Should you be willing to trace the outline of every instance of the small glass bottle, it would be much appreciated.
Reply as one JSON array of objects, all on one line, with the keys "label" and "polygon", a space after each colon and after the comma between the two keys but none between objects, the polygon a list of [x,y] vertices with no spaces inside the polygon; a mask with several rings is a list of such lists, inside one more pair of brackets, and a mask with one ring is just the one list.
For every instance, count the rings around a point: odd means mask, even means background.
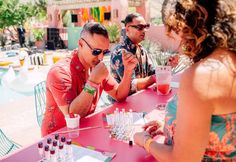
[{"label": "small glass bottle", "polygon": [[57,162],[57,158],[55,150],[52,148],[50,151],[50,162]]},{"label": "small glass bottle", "polygon": [[57,144],[59,147],[59,134],[55,134],[54,138],[55,140],[56,142],[57,140]]},{"label": "small glass bottle", "polygon": [[61,142],[59,145],[58,158],[58,162],[65,162],[65,153],[64,146]]},{"label": "small glass bottle", "polygon": [[66,151],[65,149],[66,153],[65,160],[67,162],[74,162],[73,152],[72,147],[72,143],[71,139],[68,139],[66,142]]},{"label": "small glass bottle", "polygon": [[58,156],[58,144],[57,146],[58,141],[54,140],[53,143],[53,147],[51,147],[55,150],[55,154],[57,158]]},{"label": "small glass bottle", "polygon": [[66,142],[66,140],[65,136],[62,136],[60,142],[60,144],[61,142],[64,146]]},{"label": "small glass bottle", "polygon": [[44,158],[44,153],[43,146],[43,142],[39,142],[38,144],[38,148],[39,154],[41,158]]},{"label": "small glass bottle", "polygon": [[50,150],[52,147],[52,139],[51,138],[47,138],[47,144],[49,147]]},{"label": "small glass bottle", "polygon": [[45,145],[44,149],[44,153],[46,161],[49,162],[50,162],[50,150],[48,145]]}]

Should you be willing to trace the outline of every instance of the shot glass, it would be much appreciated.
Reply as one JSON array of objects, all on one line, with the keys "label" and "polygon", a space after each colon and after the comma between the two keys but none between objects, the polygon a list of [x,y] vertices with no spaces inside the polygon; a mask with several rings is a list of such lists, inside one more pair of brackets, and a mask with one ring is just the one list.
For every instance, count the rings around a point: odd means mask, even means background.
[{"label": "shot glass", "polygon": [[25,59],[23,58],[24,59],[19,59],[20,65],[23,66],[24,64]]},{"label": "shot glass", "polygon": [[79,130],[80,116],[77,114],[76,114],[72,117],[68,115],[69,116],[65,116],[66,123],[67,127],[68,132],[69,130],[68,134],[69,138],[75,138],[79,137],[79,132],[78,128]]},{"label": "shot glass", "polygon": [[172,77],[171,72],[171,66],[158,66],[156,69],[155,74],[156,72],[156,78],[157,94],[160,95],[165,95],[169,94],[169,93],[171,89],[170,85]]},{"label": "shot glass", "polygon": [[59,61],[62,57],[58,55],[53,55],[52,58],[54,64]]}]

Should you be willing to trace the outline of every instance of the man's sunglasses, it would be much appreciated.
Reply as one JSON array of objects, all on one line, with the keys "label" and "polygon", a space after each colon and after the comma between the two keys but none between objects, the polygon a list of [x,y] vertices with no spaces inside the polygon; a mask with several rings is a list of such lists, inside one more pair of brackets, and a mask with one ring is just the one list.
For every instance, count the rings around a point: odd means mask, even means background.
[{"label": "man's sunglasses", "polygon": [[93,55],[96,56],[101,55],[99,54],[103,53],[103,55],[107,55],[111,52],[110,51],[109,49],[104,50],[96,48],[92,48],[87,41],[83,38],[81,38],[87,45],[91,50]]},{"label": "man's sunglasses", "polygon": [[146,25],[140,24],[136,25],[129,25],[129,26],[134,28],[140,31],[142,31],[144,29],[148,29],[150,26],[150,24],[144,24]]}]

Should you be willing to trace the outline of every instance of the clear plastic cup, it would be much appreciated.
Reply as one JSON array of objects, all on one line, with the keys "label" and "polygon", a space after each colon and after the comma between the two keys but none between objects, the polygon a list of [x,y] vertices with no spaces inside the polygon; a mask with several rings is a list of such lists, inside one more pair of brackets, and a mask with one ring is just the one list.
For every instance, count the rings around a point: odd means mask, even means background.
[{"label": "clear plastic cup", "polygon": [[169,94],[169,93],[171,89],[171,85],[170,87],[172,77],[171,72],[171,66],[158,66],[156,69],[155,74],[156,72],[156,78],[157,94],[160,95],[165,95]]},{"label": "clear plastic cup", "polygon": [[75,138],[79,137],[79,129],[78,131],[80,122],[80,116],[77,114],[75,114],[74,117],[70,117],[69,115],[65,117],[67,128],[68,132],[69,130],[68,134],[69,138]]}]

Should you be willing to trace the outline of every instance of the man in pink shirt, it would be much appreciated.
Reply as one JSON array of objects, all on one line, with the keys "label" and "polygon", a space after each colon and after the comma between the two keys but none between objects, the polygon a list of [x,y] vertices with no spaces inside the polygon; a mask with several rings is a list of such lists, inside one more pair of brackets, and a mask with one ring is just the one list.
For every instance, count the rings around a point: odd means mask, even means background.
[{"label": "man in pink shirt", "polygon": [[45,112],[41,130],[43,136],[44,136],[66,126],[64,116],[70,113],[74,114],[78,114],[83,117],[94,112],[98,101],[103,90],[104,90],[117,101],[124,101],[128,95],[130,88],[130,84],[132,72],[137,63],[137,59],[131,54],[126,53],[123,50],[122,57],[124,64],[124,76],[119,85],[109,73],[104,63],[102,62],[104,55],[109,54],[109,40],[107,30],[101,24],[92,22],[93,23],[87,23],[83,28],[78,44],[79,48],[72,53],[72,55],[57,62],[50,70],[47,77],[46,86],[46,110]]}]

